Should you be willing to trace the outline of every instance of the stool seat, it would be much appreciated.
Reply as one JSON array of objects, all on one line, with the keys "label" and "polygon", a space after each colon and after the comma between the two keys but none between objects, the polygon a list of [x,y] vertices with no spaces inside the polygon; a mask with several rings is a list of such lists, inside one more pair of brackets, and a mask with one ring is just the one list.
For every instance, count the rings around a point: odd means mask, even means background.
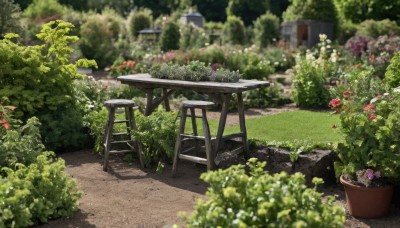
[{"label": "stool seat", "polygon": [[215,103],[207,101],[189,100],[187,100],[182,102],[181,107],[190,108],[198,108],[203,109],[203,108],[207,109],[213,107]]},{"label": "stool seat", "polygon": [[[103,170],[106,171],[108,170],[108,162],[110,154],[120,153],[137,152],[139,159],[142,170],[144,167],[144,162],[142,152],[142,145],[138,142],[132,141],[131,132],[137,130],[136,124],[134,116],[134,111],[138,108],[132,100],[122,99],[112,99],[104,102],[104,104],[108,110],[108,116],[107,123],[105,128],[104,141],[104,159]],[[114,124],[118,124],[121,123],[125,123],[127,132],[123,132],[113,133]],[[119,107],[125,109],[125,120],[115,120],[116,111]],[[112,145],[117,145],[124,145],[130,148],[130,149],[111,150]],[[113,136],[121,138],[127,138],[125,139],[113,140]]]},{"label": "stool seat", "polygon": [[[208,170],[214,169],[215,164],[214,160],[214,156],[211,143],[211,138],[209,126],[207,118],[206,110],[215,104],[212,102],[204,101],[188,100],[181,103],[181,115],[178,133],[174,151],[174,158],[172,171],[172,175],[176,176],[178,165],[179,160],[185,160],[197,163],[207,165]],[[192,125],[193,133],[189,135],[185,133],[185,128],[187,113],[188,110],[190,110],[190,114]],[[196,118],[202,118],[203,136],[199,136],[197,133],[197,127]],[[199,151],[200,149],[200,144],[199,146],[197,140],[204,140],[205,151],[206,153],[206,157],[200,157]],[[184,141],[185,143],[189,140],[194,140],[195,146],[188,149],[183,150]],[[201,117],[196,117],[195,113],[195,109],[201,109]],[[187,154],[188,152],[192,152],[193,148],[196,153],[195,156]]]},{"label": "stool seat", "polygon": [[133,107],[135,106],[135,102],[131,100],[125,99],[112,99],[104,102],[104,105],[107,107]]}]

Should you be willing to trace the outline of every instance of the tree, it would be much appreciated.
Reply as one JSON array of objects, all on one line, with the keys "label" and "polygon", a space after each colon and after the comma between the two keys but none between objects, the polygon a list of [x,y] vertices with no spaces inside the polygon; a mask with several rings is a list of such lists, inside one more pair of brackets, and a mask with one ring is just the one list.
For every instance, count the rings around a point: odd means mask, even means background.
[{"label": "tree", "polygon": [[273,14],[279,17],[281,17],[283,13],[287,8],[290,4],[290,0],[269,0],[270,10]]},{"label": "tree", "polygon": [[280,27],[279,18],[273,14],[269,12],[267,12],[267,13],[261,16],[255,21],[254,26],[254,30],[255,42],[260,48],[264,48],[265,47],[272,42],[275,37],[275,39],[279,38],[280,34]]},{"label": "tree", "polygon": [[204,16],[207,21],[223,22],[226,21],[227,16],[226,13],[226,9],[228,5],[229,0],[192,0],[192,4],[197,6],[198,11]]},{"label": "tree", "polygon": [[226,10],[228,16],[230,16],[234,15],[241,18],[246,26],[251,25],[253,22],[255,20],[261,15],[265,13],[269,8],[269,3],[268,5],[269,0],[229,0],[229,4]]},{"label": "tree", "polygon": [[239,17],[233,16],[229,16],[225,24],[224,23],[223,36],[223,41],[224,43],[235,44],[244,44],[245,40],[245,28],[243,22]]},{"label": "tree", "polygon": [[175,50],[179,49],[180,36],[179,27],[176,23],[172,22],[168,22],[166,26],[161,35],[160,40],[160,47],[162,51],[166,52],[170,50]]},{"label": "tree", "polygon": [[328,22],[332,22],[336,23],[338,20],[337,11],[335,6],[332,0],[291,0],[291,4],[284,13],[283,17],[285,21],[290,21],[302,19],[306,19],[319,20]]},{"label": "tree", "polygon": [[20,16],[20,10],[19,5],[15,4],[13,0],[0,0],[0,6],[1,4],[0,11],[0,36],[5,34],[6,33],[10,32],[17,33],[20,29],[20,20],[19,22]]},{"label": "tree", "polygon": [[355,23],[359,23],[365,20],[370,19],[378,20],[389,19],[400,23],[400,0],[365,0],[361,1],[357,0],[335,0],[335,2],[338,7],[340,14],[344,16],[344,18],[349,20]]}]

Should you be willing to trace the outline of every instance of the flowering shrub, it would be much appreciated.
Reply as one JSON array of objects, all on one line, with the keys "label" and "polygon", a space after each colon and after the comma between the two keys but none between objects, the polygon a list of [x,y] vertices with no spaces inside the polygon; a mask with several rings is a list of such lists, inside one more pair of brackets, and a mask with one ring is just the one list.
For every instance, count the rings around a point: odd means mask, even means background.
[{"label": "flowering shrub", "polygon": [[389,65],[387,68],[385,75],[385,79],[387,84],[392,87],[396,87],[400,86],[400,51],[395,54],[395,55],[391,60]]},{"label": "flowering shrub", "polygon": [[330,44],[330,40],[327,39],[326,35],[320,35],[320,49],[316,51],[315,55],[308,49],[305,56],[298,55],[296,61],[296,65],[294,68],[294,75],[292,87],[292,96],[297,106],[311,108],[326,107],[327,104],[331,97],[329,89],[326,85],[333,78],[338,78],[338,74],[340,74],[340,66],[338,63],[338,54],[336,50],[331,48]]},{"label": "flowering shrub", "polygon": [[349,50],[351,54],[358,58],[359,58],[363,55],[362,54],[366,52],[368,48],[368,43],[370,40],[371,39],[366,37],[360,36],[357,36],[353,37],[346,41],[345,48]]},{"label": "flowering shrub", "polygon": [[136,61],[132,60],[127,60],[125,61],[124,61],[120,64],[116,64],[116,65],[111,67],[111,72],[110,74],[115,77],[122,75],[126,75],[133,74],[141,72],[140,67],[140,66]]},{"label": "flowering shrub", "polygon": [[[393,181],[400,178],[400,121],[400,89],[395,89],[390,93],[378,94],[366,104],[365,99],[359,97],[351,87],[340,98],[336,98],[330,101],[329,105],[335,112],[340,114],[341,125],[341,129],[345,137],[344,142],[339,144],[336,151],[341,161],[335,162],[335,171],[337,176],[343,175],[349,179],[356,180],[357,172],[360,177],[366,176],[372,177],[367,173],[362,175],[360,171],[371,169],[378,171],[379,175],[375,172],[375,178],[381,175]],[[366,185],[372,185],[368,182],[364,181],[359,178],[358,183]]]}]

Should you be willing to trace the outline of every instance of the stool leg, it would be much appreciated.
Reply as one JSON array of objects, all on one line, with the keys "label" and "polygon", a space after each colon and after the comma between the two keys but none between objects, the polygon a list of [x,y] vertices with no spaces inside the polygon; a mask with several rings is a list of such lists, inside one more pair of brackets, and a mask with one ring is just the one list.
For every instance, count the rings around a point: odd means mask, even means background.
[{"label": "stool leg", "polygon": [[107,171],[108,167],[109,153],[111,147],[112,133],[114,123],[115,115],[115,109],[116,108],[112,107],[109,109],[108,122],[108,123],[105,135],[105,144],[104,159],[103,170],[106,171]]},{"label": "stool leg", "polygon": [[176,176],[177,171],[177,167],[179,159],[179,155],[181,151],[182,143],[182,139],[181,134],[184,134],[186,120],[187,112],[187,108],[182,107],[181,112],[181,117],[179,129],[179,133],[178,131],[175,147],[174,154],[174,158],[172,171],[172,175],[175,176]]},{"label": "stool leg", "polygon": [[211,140],[211,136],[208,122],[207,120],[206,109],[202,109],[202,120],[204,136],[205,140],[205,144],[207,160],[207,166],[208,170],[210,170],[214,169],[214,154],[212,149]]},{"label": "stool leg", "polygon": [[[194,108],[190,108],[191,117],[193,133],[194,136],[198,136],[197,125],[196,121],[195,110]],[[199,156],[200,152],[199,154],[200,149],[199,148],[199,144],[197,139],[194,139],[195,143],[196,156]]]},{"label": "stool leg", "polygon": [[130,112],[132,108],[130,107],[126,107],[124,108],[125,110],[125,120],[128,120],[127,124],[126,122],[127,133],[129,133],[130,135],[132,127],[131,120]]},{"label": "stool leg", "polygon": [[[128,116],[130,125],[130,129],[134,131],[137,131],[137,128],[135,119],[133,109],[131,106],[128,110],[129,112]],[[141,169],[144,169],[144,161],[143,157],[142,144],[139,142],[135,141],[136,147],[138,148],[137,151],[140,163]]]}]

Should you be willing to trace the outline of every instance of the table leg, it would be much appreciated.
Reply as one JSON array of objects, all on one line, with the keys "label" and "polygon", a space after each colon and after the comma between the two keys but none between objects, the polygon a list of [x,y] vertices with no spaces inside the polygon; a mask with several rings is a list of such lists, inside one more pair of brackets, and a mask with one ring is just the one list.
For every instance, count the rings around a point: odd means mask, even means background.
[{"label": "table leg", "polygon": [[227,116],[228,112],[229,104],[232,94],[223,94],[222,107],[218,130],[216,138],[216,144],[215,146],[213,155],[216,156],[217,156],[219,148],[222,142],[222,138],[224,130],[226,123]]},{"label": "table leg", "polygon": [[168,90],[164,88],[163,89],[163,96],[165,96],[164,101],[164,105],[165,111],[170,111],[170,105],[168,97]]},{"label": "table leg", "polygon": [[247,138],[247,132],[245,123],[245,119],[244,106],[242,93],[240,92],[241,93],[237,93],[237,97],[238,101],[237,105],[239,117],[240,127],[241,133],[243,134],[242,138],[243,142],[243,146],[244,158],[247,160],[249,157],[249,152]]},{"label": "table leg", "polygon": [[151,113],[153,109],[153,89],[147,89],[145,90],[146,94],[146,99],[147,97],[145,112],[145,116],[149,116]]}]

